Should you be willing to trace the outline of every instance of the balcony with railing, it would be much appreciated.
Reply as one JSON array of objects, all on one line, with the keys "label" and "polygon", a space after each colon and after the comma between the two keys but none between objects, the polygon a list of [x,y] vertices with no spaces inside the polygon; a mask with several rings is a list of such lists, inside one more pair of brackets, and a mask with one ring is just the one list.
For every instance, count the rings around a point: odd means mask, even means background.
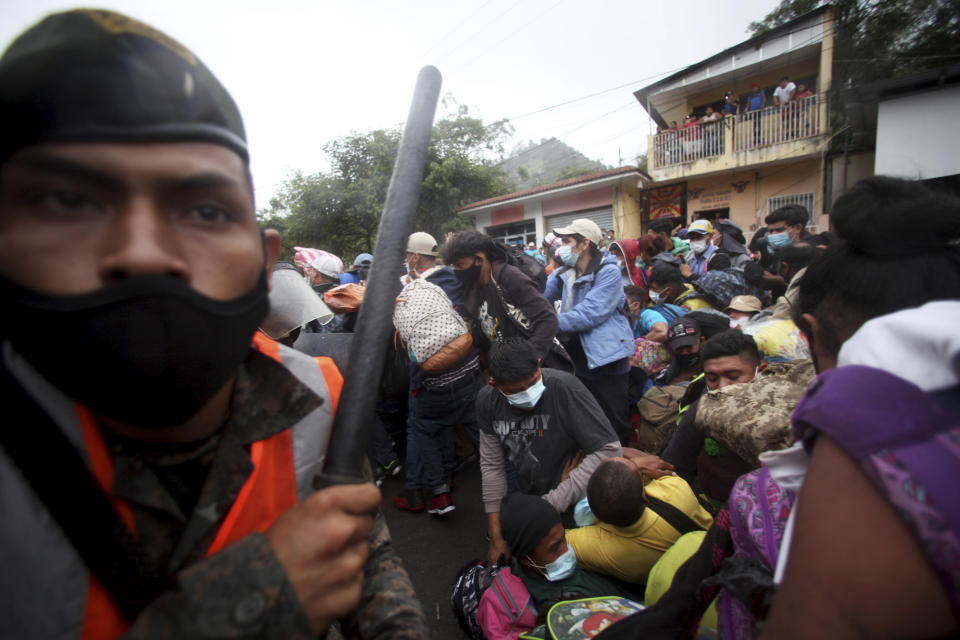
[{"label": "balcony with railing", "polygon": [[652,174],[656,179],[663,180],[805,156],[815,152],[817,139],[823,134],[826,117],[826,103],[822,96],[813,95],[792,100],[781,105],[724,117],[714,121],[691,124],[681,128],[664,131],[652,137]]}]

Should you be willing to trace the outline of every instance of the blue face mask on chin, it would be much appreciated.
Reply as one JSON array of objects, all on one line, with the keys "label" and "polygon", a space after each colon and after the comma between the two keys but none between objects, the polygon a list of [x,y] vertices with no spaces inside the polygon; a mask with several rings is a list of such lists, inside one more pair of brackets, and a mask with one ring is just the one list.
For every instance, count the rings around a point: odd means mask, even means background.
[{"label": "blue face mask on chin", "polygon": [[553,561],[544,566],[537,565],[527,556],[532,565],[538,569],[548,581],[554,582],[566,579],[572,575],[576,567],[576,555],[572,546],[568,545],[566,552],[562,554]]},{"label": "blue face mask on chin", "polygon": [[526,409],[530,409],[536,406],[545,390],[545,387],[541,376],[535,383],[523,391],[512,394],[506,394],[501,392],[510,404],[518,408]]}]

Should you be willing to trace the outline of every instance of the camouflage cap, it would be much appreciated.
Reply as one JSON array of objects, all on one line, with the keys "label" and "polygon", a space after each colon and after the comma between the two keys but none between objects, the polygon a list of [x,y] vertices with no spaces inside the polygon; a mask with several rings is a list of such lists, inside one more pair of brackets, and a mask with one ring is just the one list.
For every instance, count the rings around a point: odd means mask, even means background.
[{"label": "camouflage cap", "polygon": [[42,142],[208,142],[228,147],[249,163],[244,127],[236,104],[214,75],[187,49],[161,31],[112,11],[82,9],[50,15],[17,38],[0,59],[0,120],[3,132],[0,141],[0,162],[22,147]]}]

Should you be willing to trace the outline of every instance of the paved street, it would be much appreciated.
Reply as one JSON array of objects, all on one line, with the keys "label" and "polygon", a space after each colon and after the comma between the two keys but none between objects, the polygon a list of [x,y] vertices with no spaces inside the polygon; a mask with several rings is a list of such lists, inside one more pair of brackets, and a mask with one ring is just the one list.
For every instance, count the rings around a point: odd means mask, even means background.
[{"label": "paved street", "polygon": [[441,520],[424,512],[416,514],[395,509],[391,498],[403,491],[403,476],[387,479],[382,488],[384,498],[382,508],[390,528],[397,553],[401,556],[424,608],[434,639],[441,640],[466,638],[450,608],[449,599],[456,572],[471,558],[485,558],[487,545],[486,538],[486,523],[480,496],[480,481],[479,462],[468,463],[456,476],[456,483],[453,495],[456,511]]}]

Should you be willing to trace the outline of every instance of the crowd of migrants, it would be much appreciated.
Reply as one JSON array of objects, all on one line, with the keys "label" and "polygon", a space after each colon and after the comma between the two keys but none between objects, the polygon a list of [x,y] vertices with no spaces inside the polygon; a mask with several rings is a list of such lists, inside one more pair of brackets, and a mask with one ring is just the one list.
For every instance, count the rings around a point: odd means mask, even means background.
[{"label": "crowd of migrants", "polygon": [[[959,398],[955,357],[960,349],[960,212],[956,201],[912,182],[880,177],[861,182],[834,204],[834,231],[810,235],[808,211],[797,204],[771,211],[749,242],[735,222],[697,219],[684,226],[679,217],[653,220],[642,237],[617,239],[588,218],[551,230],[539,246],[510,247],[474,230],[450,234],[442,245],[424,231],[411,234],[398,288],[419,279],[438,285],[471,330],[473,344],[442,372],[427,374],[411,363],[404,467],[383,430],[371,454],[379,478],[404,471],[405,492],[392,498],[397,509],[444,517],[455,510],[450,487],[456,465],[478,451],[490,544],[486,562],[469,564],[460,572],[453,602],[467,629],[490,638],[544,637],[550,611],[569,623],[574,617],[588,636],[637,610],[624,603],[648,607],[602,637],[639,637],[652,632],[750,637],[764,628],[802,630],[804,624],[892,625],[918,635],[924,625],[955,624],[943,618],[958,603],[956,529],[950,528],[949,478],[956,478]],[[876,560],[911,562],[910,574],[938,595],[938,624],[918,614],[931,606],[900,592],[896,615],[856,588],[893,578],[893,568],[874,566],[869,577],[848,575],[844,555],[862,544],[859,525],[882,514],[894,530],[877,539]],[[319,292],[347,279],[334,256],[302,248],[296,261]],[[832,464],[831,482],[812,477],[805,501],[797,501],[807,468]],[[838,578],[830,594],[810,594],[811,581],[824,574]],[[796,609],[816,601],[823,617],[803,623]],[[553,605],[579,599],[605,597],[570,613]],[[942,455],[948,459],[932,474],[924,467]],[[908,445],[921,449],[903,458],[897,452]]]},{"label": "crowd of migrants", "polygon": [[[656,218],[640,238],[616,238],[586,218],[549,230],[539,247],[510,247],[472,230],[449,235],[442,244],[423,230],[409,235],[404,265],[395,264],[395,330],[377,396],[370,481],[404,473],[404,490],[391,501],[401,511],[451,518],[453,473],[464,460],[478,459],[489,542],[488,558],[450,571],[454,610],[473,637],[773,637],[955,637],[960,606],[960,326],[960,202],[919,182],[874,176],[833,202],[830,233],[808,234],[809,212],[795,205],[772,211],[750,239],[730,220]],[[278,262],[280,234],[257,226],[243,121],[227,90],[191,52],[153,28],[111,11],[77,10],[50,16],[21,35],[0,59],[0,285],[4,300],[0,378],[8,419],[0,431],[0,638],[318,637],[423,638],[430,634],[422,607],[392,546],[374,482],[317,489],[344,381],[335,360],[305,348],[351,340],[374,257],[360,253],[350,268],[321,248],[296,247],[293,263]]]}]

